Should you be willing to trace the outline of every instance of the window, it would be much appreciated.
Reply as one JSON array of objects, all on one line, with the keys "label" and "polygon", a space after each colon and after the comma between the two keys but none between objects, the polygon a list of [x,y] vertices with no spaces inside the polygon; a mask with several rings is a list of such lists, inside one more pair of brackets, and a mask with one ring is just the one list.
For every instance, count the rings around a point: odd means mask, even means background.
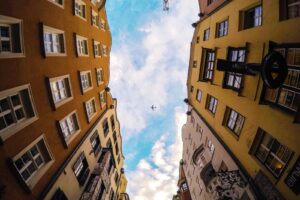
[{"label": "window", "polygon": [[117,135],[115,130],[113,133],[113,138],[115,144],[117,141]]},{"label": "window", "polygon": [[196,127],[196,132],[200,134],[200,141],[202,138],[203,130],[199,124],[197,124]]},{"label": "window", "polygon": [[246,118],[234,110],[228,107],[227,107],[225,112],[224,121],[224,125],[228,128],[238,136],[241,134],[241,130],[242,130],[245,119]]},{"label": "window", "polygon": [[95,156],[97,156],[100,151],[100,140],[99,135],[97,129],[93,134],[90,139],[91,145]]},{"label": "window", "polygon": [[81,0],[75,0],[74,11],[75,15],[82,19],[86,20],[86,4]]},{"label": "window", "polygon": [[282,174],[285,167],[292,155],[292,151],[287,147],[283,145],[268,133],[262,129],[259,128],[254,141],[252,145],[257,147],[254,153],[254,154],[258,159],[261,163],[263,163],[270,172],[277,178]]},{"label": "window", "polygon": [[227,35],[228,33],[228,20],[229,19],[225,20],[219,23],[217,23],[217,32],[216,30],[217,37],[222,37]]},{"label": "window", "polygon": [[43,25],[44,46],[44,48],[46,57],[47,56],[57,56],[66,55],[65,44],[65,38],[64,31],[59,30],[54,28]]},{"label": "window", "polygon": [[215,148],[211,141],[209,140],[207,140],[207,146],[209,150],[213,155]]},{"label": "window", "polygon": [[213,3],[215,1],[213,0],[207,0],[207,5],[209,5]]},{"label": "window", "polygon": [[214,97],[210,95],[207,95],[207,99],[206,108],[207,109],[213,114],[215,114],[217,107],[218,100]]},{"label": "window", "polygon": [[113,200],[114,198],[114,193],[113,189],[111,189],[109,197],[109,200]]},{"label": "window", "polygon": [[88,163],[85,156],[83,152],[82,152],[78,158],[73,166],[73,170],[76,177],[80,185],[83,186],[85,183],[88,177],[90,171],[88,165]]},{"label": "window", "polygon": [[52,98],[55,108],[57,108],[60,106],[73,99],[70,81],[70,77],[69,75],[65,75],[65,76],[56,77],[54,78],[50,78],[49,81],[52,97]]},{"label": "window", "polygon": [[120,154],[119,153],[119,147],[117,142],[115,143],[115,147],[116,155]]},{"label": "window", "polygon": [[62,8],[64,8],[64,0],[47,0],[58,6]]},{"label": "window", "polygon": [[213,50],[209,49],[205,49],[203,53],[205,58],[204,67],[203,81],[204,80],[212,80],[213,76],[214,67],[215,57],[215,52]]},{"label": "window", "polygon": [[200,146],[200,147],[196,149],[192,157],[194,164],[200,167],[201,168],[205,166],[207,164],[206,161],[204,154],[205,151],[203,145]]},{"label": "window", "polygon": [[190,92],[193,93],[194,89],[194,86],[191,86],[190,88]]},{"label": "window", "polygon": [[106,96],[105,91],[103,91],[99,93],[100,105],[102,109],[105,105],[106,103]]},{"label": "window", "polygon": [[38,118],[35,106],[33,100],[31,89],[29,84],[25,85],[2,91],[0,91],[0,138],[3,142],[5,140],[23,128],[34,122]]},{"label": "window", "polygon": [[114,116],[113,114],[110,118],[111,126],[113,131],[115,128],[115,123]]},{"label": "window", "polygon": [[116,185],[118,185],[119,176],[117,172],[116,173],[114,179]]},{"label": "window", "polygon": [[99,86],[104,83],[103,74],[103,69],[101,68],[96,68],[96,72],[97,82],[98,86]]},{"label": "window", "polygon": [[209,40],[210,32],[210,28],[208,28],[204,30],[203,39],[203,41],[205,41]]},{"label": "window", "polygon": [[184,192],[188,190],[188,187],[186,182],[184,182],[181,186],[181,191]]},{"label": "window", "polygon": [[82,92],[83,93],[90,90],[90,88],[91,90],[93,86],[92,85],[91,71],[83,71],[81,72],[80,73],[80,77]]},{"label": "window", "polygon": [[197,89],[196,95],[196,99],[199,103],[201,101],[202,93],[203,92],[199,89]]},{"label": "window", "polygon": [[77,35],[76,35],[77,55],[80,56],[87,56],[89,55],[88,50],[88,39],[84,37]]},{"label": "window", "polygon": [[12,159],[14,166],[22,179],[31,190],[36,184],[41,177],[45,174],[47,170],[54,161],[51,153],[49,150],[48,145],[45,140],[44,135],[42,135],[39,137],[24,149],[17,155],[13,158]]},{"label": "window", "polygon": [[[238,73],[230,72],[225,72],[223,87],[226,88],[230,88],[237,91],[241,89],[243,75]],[[228,48],[228,60],[235,63],[243,63],[245,62],[246,52],[246,48],[230,48],[232,47]]]},{"label": "window", "polygon": [[107,57],[107,46],[106,45],[102,45],[101,51],[102,49],[102,55],[106,57]]},{"label": "window", "polygon": [[260,5],[245,11],[244,16],[244,29],[246,29],[254,27],[261,26],[262,24],[262,6]]},{"label": "window", "polygon": [[283,85],[279,88],[275,89],[265,88],[264,98],[266,101],[284,108],[294,112],[297,112],[299,106],[298,103],[300,100],[300,48],[282,48],[278,49],[274,49],[282,53],[286,59],[286,60],[288,67],[288,74],[285,80]]},{"label": "window", "polygon": [[197,61],[193,61],[193,67],[196,68],[197,66]]},{"label": "window", "polygon": [[109,120],[105,119],[102,124],[103,132],[106,137],[108,133],[109,132],[109,128],[108,121]]},{"label": "window", "polygon": [[99,26],[99,18],[98,13],[93,10],[92,9],[91,18],[91,24],[94,26],[98,28]]},{"label": "window", "polygon": [[94,56],[97,57],[101,57],[101,46],[100,42],[96,41],[93,42],[94,48]]},{"label": "window", "polygon": [[80,130],[77,113],[76,110],[69,114],[61,120],[59,122],[61,132],[67,145],[71,142],[80,131]]},{"label": "window", "polygon": [[22,20],[19,19],[6,16],[0,15],[0,58],[7,58],[24,57],[23,40],[22,24]]},{"label": "window", "polygon": [[287,6],[288,14],[288,18],[292,18],[299,17],[300,15],[300,0],[287,0]]},{"label": "window", "polygon": [[196,43],[199,43],[200,42],[200,38],[201,37],[197,36],[196,41]]},{"label": "window", "polygon": [[89,122],[90,122],[93,117],[94,117],[96,113],[96,109],[95,98],[93,98],[91,99],[86,102],[85,103],[85,108],[87,117]]},{"label": "window", "polygon": [[100,21],[100,29],[105,30],[106,28],[106,24],[105,20],[101,18]]}]

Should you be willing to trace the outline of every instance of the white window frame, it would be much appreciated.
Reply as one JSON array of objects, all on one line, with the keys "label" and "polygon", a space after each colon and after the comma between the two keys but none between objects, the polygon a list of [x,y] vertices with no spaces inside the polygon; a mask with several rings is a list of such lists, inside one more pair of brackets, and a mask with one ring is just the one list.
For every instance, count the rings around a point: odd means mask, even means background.
[{"label": "white window frame", "polygon": [[91,19],[92,23],[93,26],[97,28],[99,28],[99,22],[100,24],[99,19],[99,14],[95,11],[92,9]]},{"label": "white window frame", "polygon": [[207,102],[206,106],[207,110],[208,110],[214,115],[215,115],[217,107],[218,101],[219,100],[214,97],[210,95],[208,95],[207,98]]},{"label": "white window frame", "polygon": [[[87,6],[85,2],[81,0],[75,0],[74,7],[74,12],[75,16],[76,16],[85,21],[86,21],[87,17],[86,12],[87,14]],[[80,11],[81,12],[77,11],[78,10],[76,6],[76,4],[80,6]],[[84,6],[85,10],[84,8],[84,17],[83,14],[82,6]]]},{"label": "white window frame", "polygon": [[25,112],[25,119],[23,119],[19,121],[17,121],[9,126],[1,130],[0,131],[0,140],[4,141],[10,137],[15,134],[19,131],[32,123],[38,119],[38,116],[37,111],[35,107],[35,105],[32,94],[30,84],[26,84],[17,87],[2,91],[0,91],[0,99],[4,99],[10,96],[17,94],[21,91],[26,90],[28,91],[28,97],[30,101],[32,110],[33,110],[33,116],[29,118]]},{"label": "white window frame", "polygon": [[[57,108],[70,101],[74,98],[73,95],[71,83],[70,79],[70,75],[64,75],[57,77],[49,78],[49,85],[51,92],[51,97],[55,108]],[[52,83],[56,82],[57,83],[59,81],[64,81],[64,88],[59,89],[59,87],[57,92],[60,93],[57,95],[61,96],[61,90],[65,90],[65,94],[63,95],[66,95],[65,98],[62,98],[58,101],[55,100],[54,94],[55,92]],[[69,94],[71,96],[66,96]],[[69,89],[70,89],[70,91],[66,90]],[[66,85],[67,84],[69,85]]]},{"label": "white window frame", "polygon": [[199,102],[201,102],[202,95],[202,91],[199,89],[197,89],[196,96],[196,100]]},{"label": "white window frame", "polygon": [[[65,56],[67,55],[66,42],[65,35],[64,31],[51,27],[44,25],[43,26],[44,48],[45,56]],[[46,47],[46,43],[49,43],[52,47],[53,50],[55,46],[56,41],[55,43],[53,40],[53,36],[56,35],[62,35],[63,37],[63,43],[64,44],[57,43],[60,47],[61,50],[62,46],[63,45],[63,50],[65,51],[57,52],[47,52]],[[45,39],[45,35],[46,33],[51,34],[51,42],[46,41]]]},{"label": "white window frame", "polygon": [[96,68],[96,72],[97,84],[99,86],[103,84],[104,83],[103,68]]},{"label": "white window frame", "polygon": [[[19,35],[20,37],[20,44],[21,52],[12,52],[12,45],[10,44],[11,51],[9,51],[1,52],[1,48],[0,51],[0,59],[3,58],[20,58],[25,57],[24,41],[23,32],[23,20],[7,16],[1,15],[0,16],[0,24],[6,26],[6,25],[9,26],[12,24],[19,24],[20,28],[19,27],[20,31]],[[10,31],[10,37],[9,39],[11,42],[12,38],[11,33]],[[0,37],[0,44],[1,42],[1,35]]]},{"label": "white window frame", "polygon": [[99,21],[99,27],[101,30],[105,31],[106,24],[105,20],[101,18]]},{"label": "white window frame", "polygon": [[[84,93],[92,89],[93,88],[92,79],[92,75],[90,70],[88,71],[80,71],[80,81],[82,92],[83,93]],[[87,83],[89,83],[88,87],[83,86]],[[88,78],[86,79],[81,79],[84,77],[83,76]]]},{"label": "white window frame", "polygon": [[[64,139],[65,144],[68,146],[80,132],[81,130],[78,115],[76,110],[74,110],[62,119],[59,121],[59,125],[61,133]],[[64,129],[67,129],[68,133],[65,133]],[[63,125],[64,123],[65,127],[63,129]],[[77,121],[72,121],[75,119]],[[76,126],[77,124],[77,128],[76,130]]]},{"label": "white window frame", "polygon": [[[78,35],[76,35],[76,43],[77,55],[80,56],[87,57],[89,56],[88,43],[88,39],[85,37]],[[85,42],[86,40],[86,47],[87,49],[86,50],[83,48],[85,48],[83,44],[81,44]],[[86,54],[83,52],[86,51],[86,53]]]},{"label": "white window frame", "polygon": [[62,0],[62,4],[58,3],[57,0],[48,0],[48,1],[61,8],[64,9],[64,1],[66,0]]},{"label": "white window frame", "polygon": [[[96,115],[97,111],[97,107],[95,99],[95,97],[92,98],[85,102],[84,103],[85,110],[88,121],[89,123]],[[94,106],[95,112],[92,113],[91,111],[93,104]],[[92,103],[93,102],[95,103]]]},{"label": "white window frame", "polygon": [[99,92],[99,95],[100,105],[102,109],[106,104],[106,94],[104,89],[103,91]]},{"label": "white window frame", "polygon": [[105,57],[107,57],[107,53],[108,49],[107,46],[102,44],[101,47],[101,54]]},{"label": "white window frame", "polygon": [[94,52],[95,57],[97,58],[101,57],[102,53],[102,46],[100,42],[94,40],[93,42]]},{"label": "white window frame", "polygon": [[[36,139],[32,142],[26,147],[22,150],[16,155],[12,158],[13,164],[16,170],[19,174],[24,183],[25,183],[31,191],[33,188],[47,171],[55,161],[52,153],[47,142],[44,134],[42,134]],[[50,160],[47,162],[45,162],[45,160],[43,164],[39,166],[37,171],[31,175],[29,179],[25,181],[22,177],[20,173],[15,164],[15,160],[16,161],[20,158],[27,152],[39,143],[40,142],[42,142],[47,152],[43,152],[46,153],[47,153]],[[44,159],[43,157],[41,156]]]}]

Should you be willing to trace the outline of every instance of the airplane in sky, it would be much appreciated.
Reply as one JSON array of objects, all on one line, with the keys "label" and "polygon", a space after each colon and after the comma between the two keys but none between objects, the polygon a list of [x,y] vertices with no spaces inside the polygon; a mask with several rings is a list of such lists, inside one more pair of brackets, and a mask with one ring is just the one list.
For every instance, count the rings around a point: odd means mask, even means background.
[{"label": "airplane in sky", "polygon": [[153,104],[150,108],[154,111],[156,108]]}]

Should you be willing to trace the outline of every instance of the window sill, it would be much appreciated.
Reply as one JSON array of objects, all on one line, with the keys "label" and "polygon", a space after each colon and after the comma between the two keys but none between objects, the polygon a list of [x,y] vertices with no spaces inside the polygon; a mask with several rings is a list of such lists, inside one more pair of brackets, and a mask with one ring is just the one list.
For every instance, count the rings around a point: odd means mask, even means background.
[{"label": "window sill", "polygon": [[89,124],[91,122],[96,115],[97,114],[97,110],[93,115],[89,116],[87,116],[88,122]]},{"label": "window sill", "polygon": [[45,56],[48,57],[63,57],[68,55],[65,53],[45,53]]},{"label": "window sill", "polygon": [[94,27],[98,29],[100,28],[95,24],[93,24]]},{"label": "window sill", "polygon": [[70,97],[65,99],[61,101],[55,103],[53,100],[54,104],[55,109],[56,109],[68,102],[72,100],[73,100],[73,96]]},{"label": "window sill", "polygon": [[22,129],[31,124],[40,118],[37,117],[39,116],[34,116],[34,117],[27,119],[24,120],[20,123],[16,124],[5,130],[2,130],[2,132],[0,132],[0,141],[4,142],[6,140],[10,137],[12,136]]},{"label": "window sill", "polygon": [[78,129],[77,131],[72,134],[72,135],[67,138],[64,139],[64,142],[66,147],[66,149],[69,145],[76,137],[80,132],[82,130]]},{"label": "window sill", "polygon": [[87,21],[87,19],[79,15],[75,14],[75,16],[76,16],[82,20],[85,21]]},{"label": "window sill", "polygon": [[0,53],[0,59],[13,58],[25,58],[26,57],[24,53]]},{"label": "window sill", "polygon": [[93,89],[93,87],[91,86],[85,89],[82,89],[82,94],[83,94]]},{"label": "window sill", "polygon": [[100,86],[104,84],[104,81],[101,81],[97,82],[97,85]]},{"label": "window sill", "polygon": [[100,101],[100,106],[102,110],[106,105],[106,103],[103,103],[103,105]]},{"label": "window sill", "polygon": [[78,54],[78,57],[89,57],[89,54]]},{"label": "window sill", "polygon": [[63,9],[64,9],[64,5],[59,4],[50,0],[48,0],[49,2]]},{"label": "window sill", "polygon": [[227,126],[223,126],[227,131],[228,132],[238,141],[239,141],[239,136],[240,138],[241,132],[240,135],[238,135],[229,128]]},{"label": "window sill", "polygon": [[95,58],[101,58],[103,56],[99,55],[95,55]]}]

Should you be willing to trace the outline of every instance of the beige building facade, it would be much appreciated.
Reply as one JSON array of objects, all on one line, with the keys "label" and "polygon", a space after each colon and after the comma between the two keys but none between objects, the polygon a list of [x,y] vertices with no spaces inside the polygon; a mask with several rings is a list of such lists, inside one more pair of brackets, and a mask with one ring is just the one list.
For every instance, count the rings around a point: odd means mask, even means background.
[{"label": "beige building facade", "polygon": [[193,200],[210,199],[219,199],[230,198],[234,200],[243,199],[255,199],[252,189],[243,173],[212,131],[195,111],[190,106],[186,124],[182,127],[183,154],[182,156],[184,173],[186,174],[186,180]]}]

